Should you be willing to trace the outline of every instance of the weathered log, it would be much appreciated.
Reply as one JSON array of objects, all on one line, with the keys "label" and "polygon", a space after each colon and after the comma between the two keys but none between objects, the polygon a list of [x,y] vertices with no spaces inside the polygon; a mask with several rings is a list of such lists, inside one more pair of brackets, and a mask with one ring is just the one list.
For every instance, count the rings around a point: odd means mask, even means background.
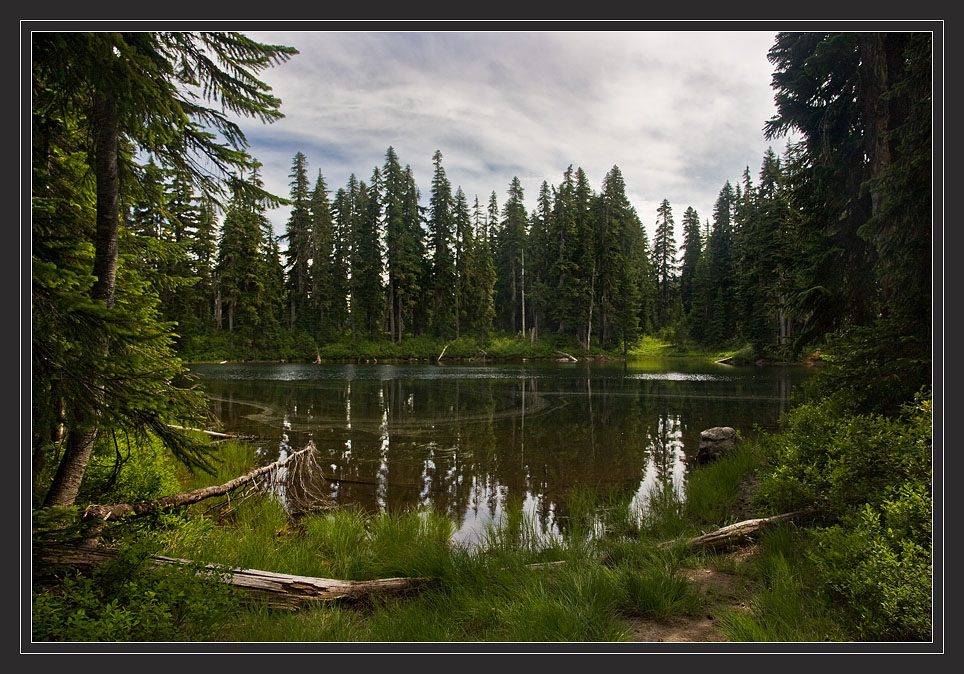
[{"label": "weathered log", "polygon": [[569,360],[572,362],[578,362],[578,359],[570,354],[565,352],[559,351],[556,352],[564,356]]},{"label": "weathered log", "polygon": [[444,355],[444,354],[447,349],[449,345],[450,344],[446,344],[443,348],[442,352],[440,354],[437,359],[437,363],[439,363]]},{"label": "weathered log", "polygon": [[[721,550],[737,544],[745,542],[757,534],[760,530],[768,525],[792,519],[813,513],[812,508],[768,517],[741,521],[721,528],[716,531],[708,533],[681,542],[688,548],[695,550]],[[659,547],[666,548],[680,544],[680,540],[662,542]]]},{"label": "weathered log", "polygon": [[[295,610],[317,603],[338,600],[356,601],[375,595],[400,594],[421,588],[431,582],[432,578],[418,577],[398,577],[359,581],[332,579],[295,575],[252,569],[228,568],[206,563],[198,572],[211,575],[221,581],[243,590],[253,598],[264,600],[270,607]],[[75,568],[88,569],[116,557],[117,551],[104,548],[91,548],[51,545],[41,549],[41,558],[48,563],[68,565]],[[191,565],[190,560],[161,556],[152,556],[152,564],[157,567],[168,565]]]},{"label": "weathered log", "polygon": [[218,432],[202,429],[185,427],[177,425],[169,424],[169,427],[175,429],[202,433],[216,438],[225,439],[242,439],[249,438],[252,436],[245,436]]},{"label": "weathered log", "polygon": [[191,504],[215,496],[223,495],[280,467],[314,449],[314,445],[310,444],[304,449],[294,452],[285,458],[263,467],[257,468],[224,484],[202,488],[190,492],[171,495],[145,502],[108,505],[90,504],[85,510],[82,518],[86,520],[98,518],[105,521],[118,519],[126,515],[140,516],[156,511]]}]

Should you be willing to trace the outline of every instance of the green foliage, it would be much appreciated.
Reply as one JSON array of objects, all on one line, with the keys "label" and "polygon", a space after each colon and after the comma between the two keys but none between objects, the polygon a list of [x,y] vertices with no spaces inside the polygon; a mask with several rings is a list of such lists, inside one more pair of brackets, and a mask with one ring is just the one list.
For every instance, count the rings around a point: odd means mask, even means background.
[{"label": "green foliage", "polygon": [[836,398],[800,406],[786,415],[784,433],[766,438],[763,445],[770,464],[768,474],[761,484],[760,498],[778,512],[808,506],[815,506],[827,517],[834,519],[850,514],[867,503],[878,508],[886,499],[892,498],[905,482],[928,489],[931,482],[931,399],[920,397],[915,404],[906,407],[901,418],[892,419],[878,415],[850,415]]},{"label": "green foliage", "polygon": [[686,473],[686,494],[684,509],[687,518],[694,523],[712,523],[719,526],[727,524],[733,517],[733,508],[740,498],[742,481],[752,478],[760,462],[759,453],[755,444],[742,440],[733,451],[704,466],[692,467]]},{"label": "green foliage", "polygon": [[172,455],[157,438],[149,435],[137,436],[115,433],[98,437],[80,494],[81,501],[89,502],[96,498],[106,503],[127,503],[144,501],[179,492],[180,484],[177,475],[177,465]]},{"label": "green foliage", "polygon": [[32,636],[35,641],[106,642],[207,641],[218,637],[218,630],[236,615],[240,602],[233,588],[202,572],[200,565],[151,567],[150,550],[144,545],[135,544],[123,549],[118,557],[99,566],[89,574],[71,573],[63,578],[60,584],[50,588],[34,585],[32,612]]},{"label": "green foliage", "polygon": [[[847,519],[844,524],[832,526],[815,532],[815,547],[809,553],[825,590],[846,609],[857,639],[876,641],[927,641],[931,640],[932,576],[931,544],[929,540],[931,508],[929,495],[905,485],[893,499],[886,500],[878,510],[868,504],[856,515]],[[928,535],[923,541],[921,534],[926,531]]]},{"label": "green foliage", "polygon": [[855,638],[874,640],[925,640],[930,638],[932,543],[932,505],[931,501],[932,403],[930,397],[921,395],[896,418],[873,415],[855,415],[836,398],[801,406],[788,415],[786,433],[765,440],[771,466],[761,485],[760,498],[778,511],[816,504],[827,526],[814,531],[815,545],[808,551],[820,589],[840,604],[851,619]]},{"label": "green foliage", "polygon": [[758,585],[747,605],[747,610],[733,608],[723,611],[719,617],[722,633],[731,641],[750,642],[792,642],[845,641],[851,639],[845,622],[825,595],[813,591],[811,579],[815,572],[806,554],[810,544],[806,533],[791,526],[778,526],[763,531],[760,538],[761,552],[748,562],[744,574]]}]

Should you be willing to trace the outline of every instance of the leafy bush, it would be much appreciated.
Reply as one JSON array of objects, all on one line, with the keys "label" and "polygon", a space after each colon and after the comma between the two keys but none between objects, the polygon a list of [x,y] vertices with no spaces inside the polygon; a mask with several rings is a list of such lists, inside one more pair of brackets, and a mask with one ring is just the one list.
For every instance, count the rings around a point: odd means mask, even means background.
[{"label": "leafy bush", "polygon": [[852,414],[833,397],[820,403],[804,405],[787,415],[787,432],[764,440],[772,466],[757,495],[777,511],[811,505],[817,506],[827,526],[814,530],[815,543],[808,555],[815,565],[817,586],[851,613],[856,638],[878,640],[929,640],[931,627],[932,511],[931,494],[932,402],[929,396],[919,395],[913,404],[905,406],[897,418]]},{"label": "leafy bush", "polygon": [[778,511],[789,510],[805,506],[815,506],[828,518],[840,518],[867,503],[877,507],[896,493],[906,481],[929,488],[931,477],[931,399],[919,397],[915,403],[906,407],[900,417],[894,419],[872,414],[853,416],[840,407],[835,399],[799,406],[785,417],[786,432],[767,437],[762,442],[771,468],[761,485],[759,497]]},{"label": "leafy bush", "polygon": [[852,614],[854,627],[858,638],[877,641],[898,641],[931,640],[931,547],[906,536],[901,530],[909,512],[915,520],[930,519],[930,501],[909,487],[895,500],[885,502],[882,513],[867,504],[852,526],[837,525],[815,532],[816,546],[809,554],[816,566],[827,592]]},{"label": "leafy bush", "polygon": [[217,636],[218,629],[236,614],[239,601],[234,588],[199,572],[199,565],[152,568],[148,549],[143,545],[133,545],[123,550],[117,558],[101,565],[88,575],[74,572],[53,589],[34,585],[32,621],[34,641],[206,641]]}]

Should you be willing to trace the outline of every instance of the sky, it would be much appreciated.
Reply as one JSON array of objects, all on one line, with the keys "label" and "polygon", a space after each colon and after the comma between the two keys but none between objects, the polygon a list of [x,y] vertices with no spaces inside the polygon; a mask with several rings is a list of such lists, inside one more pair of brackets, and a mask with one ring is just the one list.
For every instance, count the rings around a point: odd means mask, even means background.
[{"label": "sky", "polygon": [[[705,223],[725,182],[738,183],[748,166],[755,182],[767,147],[782,155],[786,139],[765,140],[762,128],[775,112],[771,79],[773,68],[765,57],[774,40],[775,32],[571,31],[401,31],[245,32],[257,41],[296,47],[300,53],[260,75],[282,101],[283,119],[267,126],[250,119],[242,125],[253,155],[262,163],[265,186],[275,194],[288,197],[292,161],[296,152],[305,154],[312,185],[320,170],[331,193],[346,185],[351,174],[368,183],[374,167],[383,167],[388,146],[394,147],[402,166],[410,165],[426,206],[430,197],[435,150],[442,152],[442,165],[454,191],[461,186],[471,209],[477,196],[484,209],[493,190],[502,208],[513,176],[520,179],[528,212],[534,209],[542,182],[558,187],[568,166],[583,169],[594,191],[600,191],[605,174],[618,165],[626,185],[627,195],[652,239],[658,205],[666,198],[672,206],[677,243],[682,244],[682,216],[692,206]],[[283,208],[268,212],[276,234],[283,234],[291,209]]]}]

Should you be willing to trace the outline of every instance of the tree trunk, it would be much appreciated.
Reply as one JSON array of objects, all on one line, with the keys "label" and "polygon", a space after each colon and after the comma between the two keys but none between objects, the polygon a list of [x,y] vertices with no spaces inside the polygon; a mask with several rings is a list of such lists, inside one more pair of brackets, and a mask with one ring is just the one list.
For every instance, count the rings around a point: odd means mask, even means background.
[{"label": "tree trunk", "polygon": [[[93,273],[97,279],[90,290],[92,299],[102,301],[109,308],[113,307],[116,282],[118,253],[119,189],[118,153],[119,139],[116,103],[111,95],[101,92],[96,92],[92,115],[94,146],[94,163],[96,186],[96,228]],[[75,400],[74,421],[67,438],[67,446],[43,506],[70,506],[74,504],[90,458],[98,432],[99,410],[102,396],[95,382],[91,400]],[[106,359],[108,349],[105,335],[96,336],[92,355],[97,359]]]}]

